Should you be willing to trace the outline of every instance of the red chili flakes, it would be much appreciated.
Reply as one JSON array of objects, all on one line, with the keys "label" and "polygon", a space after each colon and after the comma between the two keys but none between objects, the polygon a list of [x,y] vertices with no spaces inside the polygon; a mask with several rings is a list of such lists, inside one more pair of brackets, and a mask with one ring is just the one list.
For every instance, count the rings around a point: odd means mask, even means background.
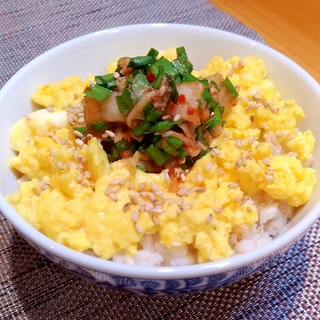
[{"label": "red chili flakes", "polygon": [[186,96],[184,94],[180,94],[177,99],[177,103],[181,104],[186,103]]},{"label": "red chili flakes", "polygon": [[147,80],[151,83],[155,81],[156,78],[154,73],[150,70],[148,72],[147,70],[146,76]]},{"label": "red chili flakes", "polygon": [[187,112],[188,115],[193,115],[194,113],[194,108],[190,107],[188,107]]},{"label": "red chili flakes", "polygon": [[175,106],[172,102],[168,107],[168,108],[170,111],[174,111],[175,107]]}]

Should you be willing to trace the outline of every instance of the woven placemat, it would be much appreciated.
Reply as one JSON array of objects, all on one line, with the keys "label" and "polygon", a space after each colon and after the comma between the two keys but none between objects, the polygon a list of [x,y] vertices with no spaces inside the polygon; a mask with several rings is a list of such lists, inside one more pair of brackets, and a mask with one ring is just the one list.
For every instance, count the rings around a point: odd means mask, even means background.
[{"label": "woven placemat", "polygon": [[[287,253],[260,272],[234,284],[209,292],[181,296],[157,297],[146,297],[105,289],[86,282],[67,273],[32,249],[13,229],[7,220],[0,213],[0,319],[124,319],[272,319],[317,319],[320,311],[319,274],[320,238],[319,233],[319,221],[309,230],[303,239],[290,249]],[[195,24],[227,30],[263,42],[259,35],[230,16],[220,11],[206,0],[114,1],[19,0],[0,1],[0,88],[20,68],[37,56],[56,45],[81,35],[111,27],[129,24],[159,22]]]}]

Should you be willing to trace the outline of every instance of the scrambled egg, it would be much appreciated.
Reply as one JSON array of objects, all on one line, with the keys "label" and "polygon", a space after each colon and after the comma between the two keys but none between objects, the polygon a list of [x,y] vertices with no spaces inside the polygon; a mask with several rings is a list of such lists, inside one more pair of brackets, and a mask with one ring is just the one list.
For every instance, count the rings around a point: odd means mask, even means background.
[{"label": "scrambled egg", "polygon": [[110,165],[99,142],[94,137],[86,144],[80,144],[70,127],[65,106],[71,104],[76,105],[82,98],[82,93],[87,84],[78,77],[70,77],[60,82],[41,86],[32,96],[33,101],[44,107],[19,120],[12,128],[11,143],[17,155],[9,159],[9,166],[22,174],[18,191],[8,196],[8,201],[15,206],[19,213],[36,228],[57,242],[79,251],[91,250],[100,257],[108,259],[120,251],[133,256],[139,249],[139,243],[144,235],[158,233],[162,243],[171,249],[188,247],[196,255],[198,263],[218,260],[232,255],[229,239],[231,233],[243,224],[251,226],[258,220],[257,206],[245,200],[264,191],[274,199],[284,200],[292,207],[301,206],[309,200],[316,184],[314,170],[306,165],[314,150],[315,139],[310,131],[301,132],[297,127],[299,120],[304,117],[303,111],[293,100],[283,101],[267,74],[264,63],[260,58],[254,56],[241,59],[237,56],[227,60],[215,56],[203,70],[193,72],[197,76],[207,76],[219,71],[224,76],[228,75],[239,91],[238,101],[226,118],[222,132],[212,143],[213,150],[195,163],[176,193],[170,193],[168,189],[170,184],[169,176],[164,172],[160,174],[145,173],[137,168],[128,160],[120,160]]}]

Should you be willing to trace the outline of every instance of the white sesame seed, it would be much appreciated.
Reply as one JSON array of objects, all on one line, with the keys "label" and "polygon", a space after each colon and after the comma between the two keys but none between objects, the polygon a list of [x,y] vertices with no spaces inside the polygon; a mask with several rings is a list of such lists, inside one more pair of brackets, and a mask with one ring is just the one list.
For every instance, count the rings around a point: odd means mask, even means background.
[{"label": "white sesame seed", "polygon": [[116,194],[111,192],[108,194],[108,195],[111,200],[116,201],[118,200],[118,198]]},{"label": "white sesame seed", "polygon": [[228,130],[227,129],[224,133],[223,137],[226,138],[228,138],[230,136],[231,132]]},{"label": "white sesame seed", "polygon": [[181,114],[176,114],[173,119],[173,121],[179,121],[181,118]]},{"label": "white sesame seed", "polygon": [[162,214],[164,211],[163,207],[161,206],[156,206],[153,210],[154,213],[158,214]]},{"label": "white sesame seed", "polygon": [[171,181],[170,177],[168,173],[168,170],[163,170],[163,171],[165,182],[169,184]]},{"label": "white sesame seed", "polygon": [[241,168],[239,167],[243,164],[241,159],[237,159],[234,165],[235,170],[236,169]]},{"label": "white sesame seed", "polygon": [[74,130],[74,133],[76,137],[82,138],[83,136],[83,135],[80,131],[76,130]]},{"label": "white sesame seed", "polygon": [[212,218],[213,216],[211,212],[206,218],[205,222],[208,224],[212,221]]},{"label": "white sesame seed", "polygon": [[174,171],[174,173],[175,177],[179,178],[180,176],[180,169],[179,168],[175,168]]},{"label": "white sesame seed", "polygon": [[56,161],[55,164],[58,169],[62,170],[63,169],[63,165],[61,161]]},{"label": "white sesame seed", "polygon": [[84,187],[89,187],[89,184],[85,181],[81,181],[81,185]]},{"label": "white sesame seed", "polygon": [[237,139],[235,142],[235,143],[238,148],[242,146],[243,142],[241,139]]},{"label": "white sesame seed", "polygon": [[158,91],[158,95],[161,97],[162,96],[166,93],[167,90],[166,85],[165,87],[164,85],[160,87]]},{"label": "white sesame seed", "polygon": [[116,178],[112,180],[111,180],[109,184],[111,186],[117,185],[120,184],[120,179]]},{"label": "white sesame seed", "polygon": [[50,155],[53,157],[57,156],[56,155],[56,153],[54,149],[50,148],[49,151]]},{"label": "white sesame seed", "polygon": [[266,173],[265,178],[266,180],[271,182],[274,181],[275,177],[273,175],[267,174]]},{"label": "white sesame seed", "polygon": [[239,67],[239,62],[237,62],[232,65],[232,69],[235,70]]},{"label": "white sesame seed", "polygon": [[132,183],[128,183],[127,188],[127,189],[132,190],[134,188],[134,184]]},{"label": "white sesame seed", "polygon": [[113,74],[113,78],[116,79],[118,79],[120,77],[120,73],[118,72],[114,72]]},{"label": "white sesame seed", "polygon": [[211,155],[213,156],[217,155],[221,156],[222,154],[222,153],[219,149],[215,148],[213,148],[210,152]]},{"label": "white sesame seed", "polygon": [[162,207],[165,202],[164,200],[157,199],[154,203],[155,207],[160,206],[158,207]]},{"label": "white sesame seed", "polygon": [[41,192],[41,189],[40,189],[36,187],[33,188],[34,193],[38,196],[40,196]]},{"label": "white sesame seed", "polygon": [[123,206],[122,210],[125,212],[129,210],[131,206],[131,203],[129,202],[127,203]]},{"label": "white sesame seed", "polygon": [[90,179],[91,177],[91,172],[87,170],[84,172],[84,174],[87,179]]},{"label": "white sesame seed", "polygon": [[113,138],[115,137],[115,133],[109,130],[105,130],[105,134],[110,137]]},{"label": "white sesame seed", "polygon": [[145,189],[146,187],[146,183],[140,183],[139,187],[138,188],[139,191],[141,191]]},{"label": "white sesame seed", "polygon": [[55,135],[51,133],[47,132],[49,133],[46,133],[46,136],[51,137],[56,143],[60,144],[59,138]]},{"label": "white sesame seed", "polygon": [[257,108],[258,107],[256,102],[252,101],[250,102],[249,102],[246,108],[246,110],[253,109],[253,108]]},{"label": "white sesame seed", "polygon": [[235,188],[239,187],[239,183],[235,182],[231,183],[227,186],[230,188]]},{"label": "white sesame seed", "polygon": [[150,183],[151,189],[154,191],[152,192],[156,192],[159,191],[159,187],[153,182]]},{"label": "white sesame seed", "polygon": [[155,194],[158,198],[159,197],[163,196],[164,192],[161,190],[159,190],[155,192]]},{"label": "white sesame seed", "polygon": [[197,183],[198,182],[202,182],[203,180],[203,176],[199,173],[197,173],[196,178]]},{"label": "white sesame seed", "polygon": [[68,144],[68,140],[66,139],[62,139],[64,140],[60,140],[60,144],[63,145],[67,145]]},{"label": "white sesame seed", "polygon": [[262,95],[259,93],[255,93],[253,96],[254,99],[257,100],[261,100],[262,99]]},{"label": "white sesame seed", "polygon": [[286,153],[286,156],[291,157],[297,157],[298,156],[297,152],[295,152],[291,151],[291,152]]},{"label": "white sesame seed", "polygon": [[194,190],[199,193],[205,192],[206,191],[206,187],[195,187]]},{"label": "white sesame seed", "polygon": [[43,182],[41,185],[41,190],[44,190],[42,191],[49,189],[50,187],[51,186]]},{"label": "white sesame seed", "polygon": [[160,225],[160,222],[156,215],[153,215],[152,218],[155,225]]},{"label": "white sesame seed", "polygon": [[182,207],[183,210],[187,210],[191,208],[192,206],[192,204],[188,203],[189,204],[184,204]]},{"label": "white sesame seed", "polygon": [[262,161],[265,165],[270,166],[271,163],[270,158],[266,157],[262,159]]},{"label": "white sesame seed", "polygon": [[248,142],[249,144],[253,144],[254,143],[256,139],[254,135],[253,135],[249,137]]},{"label": "white sesame seed", "polygon": [[267,101],[263,104],[271,110],[271,111],[275,113],[279,111],[279,109],[274,106],[271,102],[267,102]]},{"label": "white sesame seed", "polygon": [[228,71],[227,76],[230,77],[234,74],[233,70],[229,70],[231,71]]},{"label": "white sesame seed", "polygon": [[52,112],[54,112],[54,105],[53,104],[49,104],[46,108],[47,111],[51,113]]},{"label": "white sesame seed", "polygon": [[81,146],[85,145],[84,144],[84,142],[80,139],[77,138],[75,141],[76,145]]},{"label": "white sesame seed", "polygon": [[177,201],[177,205],[181,207],[182,206],[184,202],[184,198],[179,198]]},{"label": "white sesame seed", "polygon": [[138,212],[137,211],[133,211],[131,214],[131,219],[135,224],[138,220]]},{"label": "white sesame seed", "polygon": [[74,160],[78,160],[79,156],[79,151],[76,149],[74,152],[73,156]]},{"label": "white sesame seed", "polygon": [[109,193],[117,193],[120,189],[121,187],[118,185],[114,185],[116,186],[109,186],[107,189]]},{"label": "white sesame seed", "polygon": [[220,213],[224,210],[220,207],[216,207],[213,209],[215,213]]},{"label": "white sesame seed", "polygon": [[247,160],[249,159],[253,159],[252,155],[246,151],[244,152],[243,152],[241,157],[242,163],[245,167],[247,164]]},{"label": "white sesame seed", "polygon": [[186,196],[190,196],[194,191],[193,189],[187,189],[187,191],[185,193]]},{"label": "white sesame seed", "polygon": [[275,135],[278,137],[282,137],[285,136],[285,132],[277,132]]},{"label": "white sesame seed", "polygon": [[77,167],[79,170],[83,170],[84,167],[82,163],[79,162],[77,165]]},{"label": "white sesame seed", "polygon": [[142,234],[143,232],[143,231],[142,227],[138,224],[136,224],[135,227],[138,233]]},{"label": "white sesame seed", "polygon": [[145,211],[150,212],[154,209],[154,205],[150,202],[148,202],[145,206]]},{"label": "white sesame seed", "polygon": [[182,196],[186,193],[187,189],[186,187],[180,187],[177,193],[177,195],[181,197]]},{"label": "white sesame seed", "polygon": [[139,203],[139,201],[137,197],[135,196],[130,196],[130,200],[133,205],[138,205]]}]

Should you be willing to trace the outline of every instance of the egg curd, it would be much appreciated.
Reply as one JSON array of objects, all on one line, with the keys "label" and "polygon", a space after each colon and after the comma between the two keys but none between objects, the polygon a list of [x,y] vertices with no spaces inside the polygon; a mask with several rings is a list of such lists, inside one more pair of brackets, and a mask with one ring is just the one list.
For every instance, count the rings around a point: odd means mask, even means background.
[{"label": "egg curd", "polygon": [[147,173],[139,169],[128,159],[119,160],[110,164],[104,151],[97,138],[93,137],[86,143],[78,139],[70,124],[72,115],[69,110],[79,109],[80,117],[83,92],[90,78],[83,80],[77,76],[72,76],[61,81],[39,87],[32,96],[32,100],[43,108],[33,112],[16,122],[11,131],[11,144],[16,155],[9,159],[9,166],[21,174],[18,190],[6,198],[20,214],[37,229],[55,241],[80,252],[89,251],[104,259],[110,259],[118,253],[133,256],[139,251],[142,238],[147,235],[157,235],[159,242],[170,250],[185,249],[195,257],[195,264],[227,258],[234,253],[229,239],[238,227],[245,225],[250,228],[259,221],[258,207],[252,199],[261,194],[266,194],[276,201],[280,200],[292,207],[298,207],[309,201],[316,184],[315,171],[310,166],[314,149],[315,139],[311,132],[298,130],[299,120],[305,116],[301,107],[292,100],[283,100],[271,80],[267,78],[267,72],[263,60],[255,56],[243,58],[233,57],[225,61],[220,57],[213,57],[203,70],[192,72],[197,77],[206,77],[217,72],[229,77],[239,92],[235,105],[224,119],[225,123],[220,134],[211,142],[212,150],[196,162],[192,168],[185,173],[177,191],[169,192],[170,178],[165,169],[160,173]]}]

